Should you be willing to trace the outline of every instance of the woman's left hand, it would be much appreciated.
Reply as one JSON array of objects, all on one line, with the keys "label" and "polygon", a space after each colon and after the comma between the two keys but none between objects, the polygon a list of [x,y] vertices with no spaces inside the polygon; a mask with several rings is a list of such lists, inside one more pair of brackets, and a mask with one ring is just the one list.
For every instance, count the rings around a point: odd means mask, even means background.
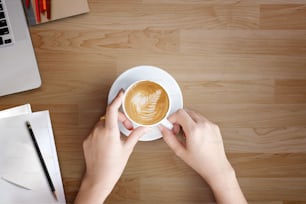
[{"label": "woman's left hand", "polygon": [[[76,199],[75,203],[102,203],[118,181],[123,171],[132,152],[140,137],[144,135],[148,128],[141,127],[135,128],[125,140],[121,139],[118,124],[118,120],[124,124],[127,129],[132,129],[131,123],[122,112],[118,112],[122,102],[123,91],[120,91],[117,96],[107,108],[106,111],[105,119],[99,121],[90,134],[83,143],[83,147],[86,165],[86,172],[81,185],[80,191]],[[91,197],[88,195],[87,199],[83,200],[82,189],[86,194],[91,194]]]}]

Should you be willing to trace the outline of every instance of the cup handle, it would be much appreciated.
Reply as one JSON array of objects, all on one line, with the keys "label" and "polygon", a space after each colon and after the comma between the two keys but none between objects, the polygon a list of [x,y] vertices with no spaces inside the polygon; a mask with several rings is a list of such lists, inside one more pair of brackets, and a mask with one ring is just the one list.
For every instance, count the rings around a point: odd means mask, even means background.
[{"label": "cup handle", "polygon": [[162,120],[160,124],[161,124],[165,127],[170,130],[172,130],[173,126],[173,124],[167,119],[163,119],[165,120]]}]

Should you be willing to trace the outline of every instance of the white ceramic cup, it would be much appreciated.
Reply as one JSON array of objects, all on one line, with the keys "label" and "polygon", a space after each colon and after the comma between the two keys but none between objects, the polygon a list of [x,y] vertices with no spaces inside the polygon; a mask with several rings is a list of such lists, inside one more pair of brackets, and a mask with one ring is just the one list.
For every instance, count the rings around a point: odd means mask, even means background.
[{"label": "white ceramic cup", "polygon": [[[140,126],[153,127],[160,125],[160,124],[171,130],[173,128],[173,124],[166,118],[169,116],[172,104],[171,98],[168,91],[160,82],[149,80],[138,80],[131,84],[125,91],[122,103],[122,108],[123,112],[126,116],[132,123],[133,127],[135,128]],[[167,112],[163,118],[157,122],[153,124],[148,125],[146,124],[142,124],[138,123],[131,118],[128,114],[125,107],[125,103],[126,97],[130,90],[137,84],[145,81],[152,82],[156,84],[157,84],[163,88],[167,95],[169,104],[168,107]]]}]

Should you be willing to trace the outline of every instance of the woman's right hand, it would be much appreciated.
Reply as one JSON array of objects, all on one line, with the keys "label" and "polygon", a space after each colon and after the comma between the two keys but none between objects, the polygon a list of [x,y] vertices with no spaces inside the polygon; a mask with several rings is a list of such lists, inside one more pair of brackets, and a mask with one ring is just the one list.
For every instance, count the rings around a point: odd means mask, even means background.
[{"label": "woman's right hand", "polygon": [[164,127],[161,128],[163,134],[163,138],[168,145],[175,153],[179,157],[187,163],[191,167],[200,174],[203,178],[209,182],[209,180],[213,179],[221,173],[224,174],[224,171],[231,171],[231,166],[226,157],[223,144],[222,138],[219,127],[215,124],[206,119],[205,117],[193,111],[189,110],[180,109],[169,117],[169,121],[176,125],[181,127],[184,133],[186,141],[182,142],[177,139],[173,132]]},{"label": "woman's right hand", "polygon": [[[211,187],[217,199],[218,203],[242,203],[246,203],[236,178],[234,170],[228,160],[225,153],[223,142],[219,127],[200,114],[190,110],[180,109],[169,117],[168,120],[174,124],[173,132],[164,127],[160,126],[163,135],[163,139],[174,152],[178,156],[203,177]],[[176,135],[179,131],[179,127],[181,127],[185,136],[185,141],[181,141],[177,139]]]}]

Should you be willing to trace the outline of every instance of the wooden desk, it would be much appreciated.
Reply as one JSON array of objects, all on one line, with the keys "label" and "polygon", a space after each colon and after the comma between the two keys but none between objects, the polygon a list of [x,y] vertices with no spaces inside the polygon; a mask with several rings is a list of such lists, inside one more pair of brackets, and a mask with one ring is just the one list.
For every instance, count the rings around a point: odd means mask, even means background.
[{"label": "wooden desk", "polygon": [[[243,190],[250,203],[288,204],[297,201],[306,201],[306,39],[306,1],[264,0],[258,1],[246,0],[238,1],[124,0],[89,0],[91,13],[30,28],[43,82],[41,89],[0,98],[1,109],[29,102],[35,111],[49,109],[51,114],[62,174],[68,203],[72,203],[77,192],[84,168],[81,143],[105,109],[108,91],[112,83],[118,75],[127,69],[136,65],[148,64],[162,67],[176,78],[183,91],[185,106],[197,110],[221,126],[226,150],[229,158],[236,171]],[[172,153],[162,140],[151,142],[142,142],[138,143],[121,179],[106,203],[200,203],[213,202],[213,195],[204,181]]]}]

